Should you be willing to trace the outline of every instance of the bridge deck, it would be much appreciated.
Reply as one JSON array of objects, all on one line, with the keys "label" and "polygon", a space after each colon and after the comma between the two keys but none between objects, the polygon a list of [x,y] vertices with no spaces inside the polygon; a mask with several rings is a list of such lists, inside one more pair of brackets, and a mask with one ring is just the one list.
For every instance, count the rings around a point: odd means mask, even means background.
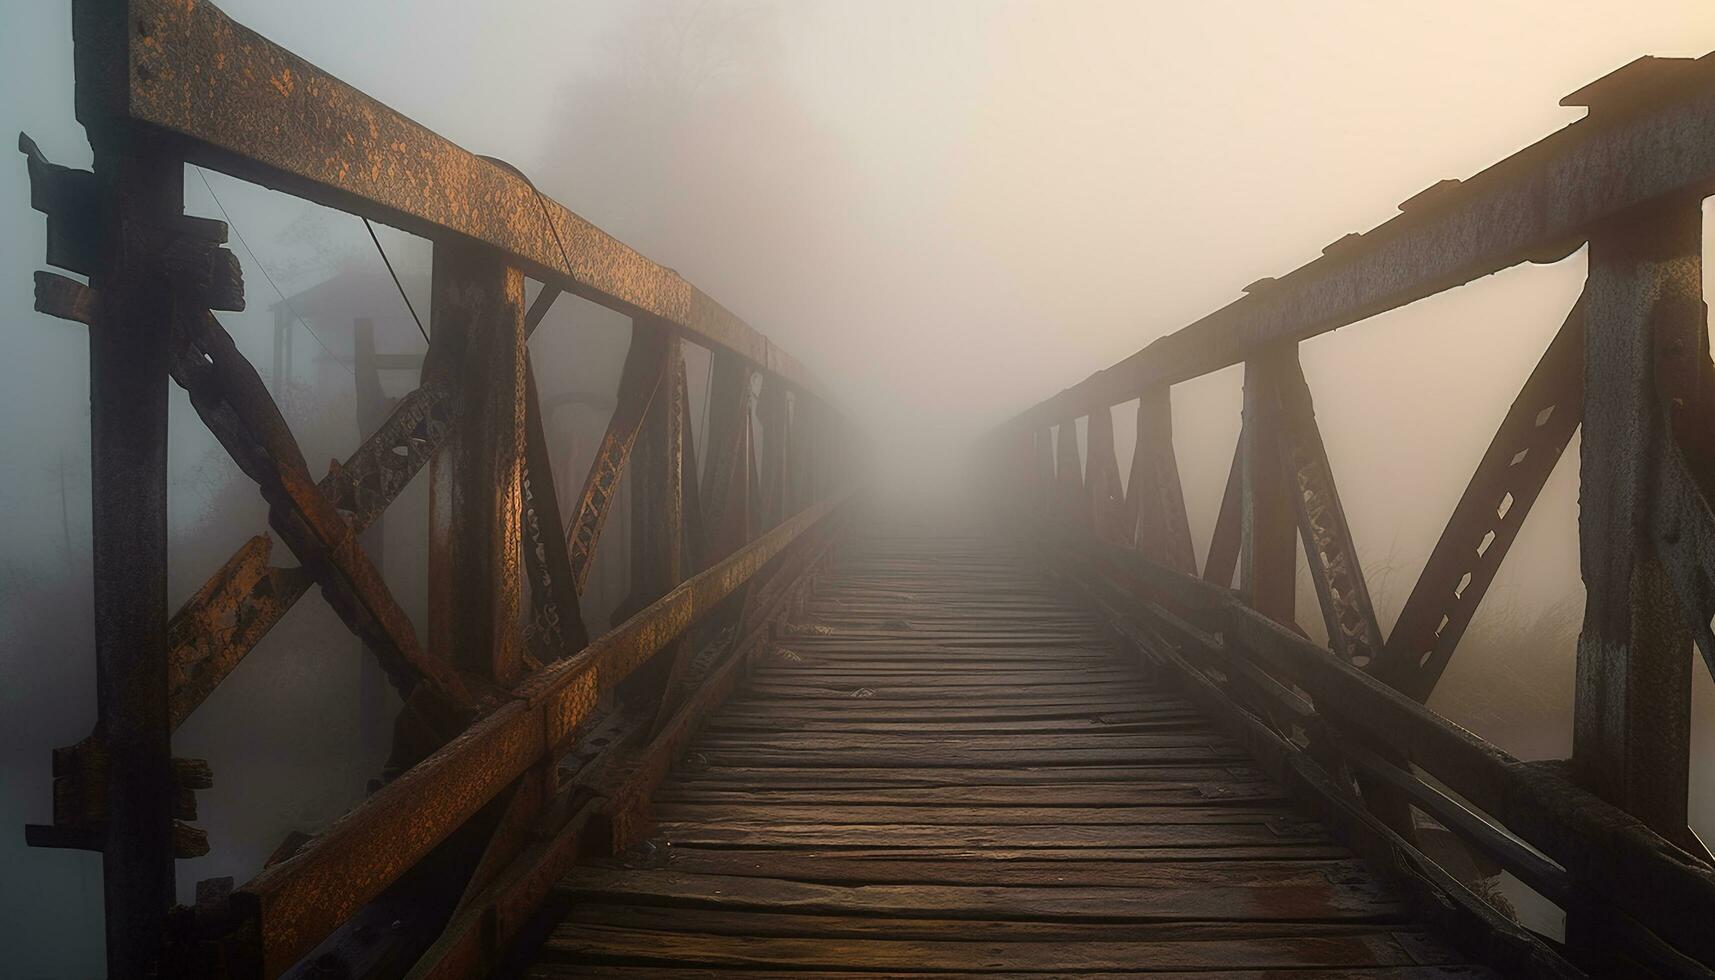
[{"label": "bridge deck", "polygon": [[978,534],[869,523],[857,528],[786,641],[710,726],[657,798],[658,848],[651,855],[576,869],[557,890],[565,912],[528,975],[537,978],[863,974],[1131,973],[1319,977],[1487,977],[1416,924],[1389,889],[1315,824],[1303,821],[1235,744],[1107,645],[1093,616],[1055,594],[1004,545]]}]

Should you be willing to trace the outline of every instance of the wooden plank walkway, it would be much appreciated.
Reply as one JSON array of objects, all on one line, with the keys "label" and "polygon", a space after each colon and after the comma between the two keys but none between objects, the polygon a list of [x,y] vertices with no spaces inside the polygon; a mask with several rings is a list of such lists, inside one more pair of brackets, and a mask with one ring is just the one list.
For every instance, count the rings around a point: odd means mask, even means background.
[{"label": "wooden plank walkway", "polygon": [[993,539],[918,524],[864,524],[856,528],[788,638],[709,726],[681,768],[657,795],[658,839],[646,854],[576,869],[557,889],[565,913],[527,974],[532,978],[1151,974],[1157,976],[1467,978],[1492,976],[1413,923],[1394,895],[1318,826],[1302,820],[1234,743],[1211,728],[1186,701],[1152,684],[1107,645],[1093,616],[1057,596],[1007,547]]}]

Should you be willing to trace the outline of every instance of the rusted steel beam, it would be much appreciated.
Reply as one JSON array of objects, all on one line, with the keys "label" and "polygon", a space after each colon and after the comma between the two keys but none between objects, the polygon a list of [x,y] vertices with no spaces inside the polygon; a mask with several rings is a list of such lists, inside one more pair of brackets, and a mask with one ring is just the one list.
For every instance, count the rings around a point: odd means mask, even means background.
[{"label": "rusted steel beam", "polygon": [[1671,344],[1696,351],[1705,328],[1701,275],[1701,208],[1695,199],[1663,212],[1606,229],[1592,240],[1584,304],[1583,432],[1580,459],[1580,566],[1588,594],[1579,645],[1574,720],[1574,767],[1585,784],[1667,838],[1695,847],[1686,825],[1690,736],[1690,662],[1685,653],[1692,639],[1666,571],[1647,537],[1657,459],[1670,445],[1663,401],[1655,379],[1656,351]]},{"label": "rusted steel beam", "polygon": [[520,633],[522,508],[526,384],[523,275],[492,250],[467,243],[441,242],[434,247],[430,321],[432,338],[423,373],[454,387],[461,424],[431,463],[428,578],[429,654],[465,673],[508,686],[524,671]]},{"label": "rusted steel beam", "polygon": [[1221,617],[1230,643],[1238,643],[1309,692],[1319,706],[1336,706],[1342,720],[1407,758],[1557,862],[1573,876],[1706,965],[1715,964],[1715,938],[1706,927],[1715,911],[1715,869],[1689,854],[1633,816],[1542,767],[1518,761],[1482,739],[1454,725],[1366,673],[1327,655],[1318,645],[1233,603]]},{"label": "rusted steel beam", "polygon": [[1090,415],[1086,435],[1087,439],[1085,477],[1086,506],[1090,515],[1092,528],[1098,536],[1114,541],[1129,540],[1133,534],[1127,526],[1125,492],[1121,484],[1115,446],[1111,411],[1097,411]]},{"label": "rusted steel beam", "polygon": [[1196,574],[1196,565],[1182,485],[1174,452],[1170,389],[1160,386],[1144,394],[1139,401],[1136,429],[1136,442],[1126,496],[1128,536],[1143,553],[1188,574]]},{"label": "rusted steel beam", "polygon": [[708,452],[701,496],[705,508],[703,523],[706,536],[704,561],[717,561],[743,545],[753,534],[754,445],[751,438],[752,374],[747,364],[732,355],[717,351],[714,358],[708,409]]},{"label": "rusted steel beam", "polygon": [[764,529],[774,526],[793,511],[790,506],[793,448],[790,429],[790,409],[788,392],[781,382],[765,376],[758,404],[758,412],[762,429],[762,451],[759,492],[761,519],[759,526]]},{"label": "rusted steel beam", "polygon": [[[173,0],[126,0],[112,30],[77,40],[130,70],[111,71],[84,106],[182,138],[176,147],[189,160],[329,206],[375,218],[438,242],[461,236],[488,244],[533,277],[624,312],[663,319],[707,346],[723,348],[809,392],[820,391],[813,377],[789,355],[671,270],[652,262],[546,196],[508,166],[472,154],[231,20],[211,3],[184,4]],[[75,0],[78,6],[95,6],[99,0]]]},{"label": "rusted steel beam", "polygon": [[582,803],[555,833],[531,841],[500,874],[461,906],[442,933],[406,975],[407,980],[457,980],[484,975],[493,968],[497,951],[518,934],[549,894],[554,884],[569,871],[585,848],[589,826],[601,801],[593,798]]},{"label": "rusted steel beam", "polygon": [[1203,579],[1226,588],[1233,586],[1241,550],[1242,524],[1244,439],[1241,431],[1230,468],[1205,561]]},{"label": "rusted steel beam", "polygon": [[619,382],[616,405],[588,473],[566,531],[571,566],[578,593],[582,593],[595,557],[598,543],[639,430],[662,379],[667,349],[667,334],[639,320],[634,322],[633,334]]},{"label": "rusted steel beam", "polygon": [[355,531],[318,487],[310,482],[302,454],[262,381],[213,315],[205,311],[178,318],[174,330],[172,376],[190,395],[191,404],[245,473],[257,483],[270,504],[270,523],[320,585],[332,608],[382,659],[394,681],[404,689],[424,680],[450,705],[470,704],[473,700],[462,679],[449,668],[423,652],[408,619],[356,539]]},{"label": "rusted steel beam", "polygon": [[1274,406],[1271,422],[1279,437],[1274,447],[1287,476],[1302,541],[1332,650],[1358,666],[1367,666],[1382,648],[1382,638],[1355,546],[1316,421],[1311,395],[1295,352],[1269,360]]},{"label": "rusted steel beam", "polygon": [[[1035,406],[1015,420],[1016,425],[1040,425],[1132,398],[1138,391],[1199,376],[1242,361],[1272,343],[1305,339],[1526,261],[1554,260],[1571,253],[1601,224],[1635,208],[1680,195],[1706,196],[1715,191],[1715,57],[1696,59],[1640,59],[1567,100],[1567,104],[1592,105],[1592,114],[1463,181],[1445,182],[1402,204],[1402,213],[1375,228]],[[1640,91],[1622,106],[1618,90],[1627,86]]]},{"label": "rusted steel beam", "polygon": [[[396,400],[388,397],[381,385],[381,372],[385,366],[374,348],[374,321],[366,316],[354,319],[352,360],[357,431],[360,435],[375,431],[384,424]],[[365,751],[380,751],[388,741],[390,725],[385,694],[386,680],[377,658],[365,655],[361,660],[358,670],[358,726],[361,743]],[[374,559],[380,572],[386,576],[386,530],[384,517],[379,516],[367,530],[359,533],[359,543]],[[418,362],[412,366],[420,371],[420,358],[413,358]]]},{"label": "rusted steel beam", "polygon": [[[303,568],[269,566],[270,538],[259,536],[251,540],[175,614],[168,628],[173,669],[172,718],[175,729],[219,685],[314,582]],[[360,534],[374,522],[430,458],[452,425],[451,400],[445,387],[433,384],[419,388],[402,398],[385,423],[350,456],[317,484],[317,489],[348,519],[354,534]]]},{"label": "rusted steel beam", "polygon": [[[248,541],[171,619],[168,626],[171,725],[175,728],[208,696],[314,582],[305,569],[269,566],[270,541],[265,536]],[[343,465],[335,465],[316,487],[349,522],[354,534],[362,534],[426,462],[450,426],[451,410],[444,386],[428,385],[402,398],[390,417]],[[56,315],[96,307],[96,290],[52,273],[37,273],[39,310]],[[414,679],[395,676],[407,689]]]},{"label": "rusted steel beam", "polygon": [[1371,672],[1419,702],[1428,699],[1537,498],[1582,418],[1583,303],[1573,309],[1506,414],[1423,569]]},{"label": "rusted steel beam", "polygon": [[587,645],[588,635],[581,613],[575,581],[567,549],[550,455],[532,367],[527,361],[524,477],[523,488],[523,524],[525,569],[531,584],[531,613],[528,634],[537,661],[547,663],[573,653]]},{"label": "rusted steel beam", "polygon": [[642,424],[631,459],[632,524],[631,599],[629,605],[638,609],[649,604],[682,581],[685,573],[683,550],[684,450],[688,394],[681,382],[684,378],[681,342],[669,334],[660,341],[665,351],[660,362],[661,379]]},{"label": "rusted steel beam", "polygon": [[[269,539],[263,536],[248,541],[173,617],[169,625],[170,660],[172,667],[172,721],[175,728],[218,686],[314,582],[303,569],[268,566]],[[343,464],[336,465],[316,486],[349,521],[354,533],[362,536],[432,457],[454,425],[453,401],[448,385],[430,382],[399,399],[387,417]],[[560,291],[544,288],[526,318],[526,332],[534,330]],[[54,277],[88,292],[93,303],[93,292],[73,281]],[[54,293],[65,291],[56,283]]]},{"label": "rusted steel beam", "polygon": [[1084,482],[1077,435],[1076,419],[1066,418],[1058,425],[1054,441],[1055,464],[1054,469],[1054,497],[1051,511],[1058,519],[1077,526],[1087,526],[1089,521],[1088,499],[1084,490]]},{"label": "rusted steel beam", "polygon": [[[117,979],[155,975],[170,911],[174,902],[174,788],[170,744],[167,631],[167,391],[175,297],[164,281],[164,256],[152,246],[148,229],[172,225],[182,213],[182,167],[176,158],[149,144],[130,142],[92,127],[89,134],[96,154],[93,206],[111,233],[101,244],[96,266],[86,271],[106,300],[97,304],[90,336],[90,383],[94,632],[96,655],[96,735],[110,754],[105,790],[107,817],[101,840],[108,975]],[[80,82],[87,67],[79,51]]]},{"label": "rusted steel beam", "polygon": [[1677,308],[1694,301],[1697,288],[1680,282],[1664,299],[1668,307],[1661,322],[1670,328],[1655,339],[1652,368],[1665,432],[1655,455],[1654,493],[1650,504],[1650,537],[1656,553],[1674,585],[1680,610],[1711,674],[1715,676],[1715,567],[1715,517],[1709,502],[1715,499],[1715,427],[1708,423],[1715,415],[1715,370],[1707,332],[1685,326],[1705,319],[1703,312]]},{"label": "rusted steel beam", "polygon": [[[706,539],[703,518],[705,512],[700,487],[700,472],[695,427],[687,414],[683,427],[682,493],[683,499],[681,510],[683,518],[683,564],[687,573],[693,573],[707,566],[703,553]],[[677,384],[688,393],[689,389],[682,356],[679,365]],[[689,400],[687,396],[685,410],[689,413]]]},{"label": "rusted steel beam", "polygon": [[[1160,607],[1151,605],[1139,616],[1136,593],[1095,574],[1079,574],[1075,567],[1072,578],[1110,619],[1122,639],[1152,661],[1163,663],[1177,674],[1186,693],[1250,752],[1267,773],[1313,807],[1337,837],[1387,874],[1425,920],[1437,925],[1469,952],[1518,976],[1572,980],[1583,976],[1537,936],[1500,913],[1375,816],[1351,792],[1348,781],[1326,770],[1322,761],[1264,724],[1269,705],[1259,705],[1245,695],[1246,686],[1233,681],[1245,675],[1270,684],[1269,676],[1219,644],[1163,642],[1159,631],[1149,628]],[[1157,578],[1174,582],[1168,591],[1214,593],[1210,586],[1155,564]],[[1219,685],[1197,662],[1212,656],[1229,679],[1226,686]],[[1302,719],[1310,728],[1324,727],[1313,711]],[[1127,557],[1146,566],[1153,564],[1133,552]],[[1281,689],[1294,703],[1301,699]]]},{"label": "rusted steel beam", "polygon": [[[662,378],[645,418],[632,455],[628,480],[631,496],[630,593],[612,615],[616,624],[666,593],[685,578],[684,545],[684,451],[688,401],[680,339],[664,332],[665,358],[661,365]],[[643,705],[646,712],[658,705],[686,645],[682,638],[669,644],[621,688],[621,700]]]},{"label": "rusted steel beam", "polygon": [[1332,708],[1344,733],[1361,734],[1406,759],[1560,865],[1576,883],[1605,899],[1705,966],[1715,965],[1715,937],[1706,926],[1715,914],[1715,867],[1689,854],[1629,814],[1546,767],[1516,759],[1356,667],[1328,655],[1326,649],[1243,604],[1238,595],[1169,569],[1134,552],[1126,553],[1126,572],[1188,613],[1201,630],[1221,633],[1228,652],[1239,652],[1308,693],[1325,719]]},{"label": "rusted steel beam", "polygon": [[263,977],[277,977],[532,765],[562,748],[588,717],[600,694],[612,690],[618,682],[731,595],[803,533],[819,524],[845,497],[841,495],[820,501],[713,567],[693,577],[591,644],[581,653],[545,667],[515,688],[509,701],[366,800],[288,860],[267,869],[233,895],[235,911],[255,927]]},{"label": "rusted steel beam", "polygon": [[1240,437],[1241,455],[1239,571],[1239,589],[1256,609],[1278,622],[1295,624],[1297,554],[1295,505],[1277,447],[1282,438],[1277,411],[1277,360],[1296,357],[1295,349],[1276,349],[1245,363],[1243,423]]}]

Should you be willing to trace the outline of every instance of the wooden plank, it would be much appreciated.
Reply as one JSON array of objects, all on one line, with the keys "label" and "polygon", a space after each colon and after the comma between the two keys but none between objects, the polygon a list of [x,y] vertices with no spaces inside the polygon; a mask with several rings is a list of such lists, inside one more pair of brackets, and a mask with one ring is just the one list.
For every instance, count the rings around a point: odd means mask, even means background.
[{"label": "wooden plank", "polygon": [[765,806],[711,803],[684,803],[656,806],[656,816],[659,821],[683,823],[709,822],[735,828],[764,829],[780,825],[864,825],[911,824],[969,826],[1050,825],[1065,827],[1086,824],[1103,826],[1166,824],[1176,825],[1251,824],[1289,815],[1285,808],[1244,806],[1219,807],[1184,805],[1123,806],[951,806],[788,804],[775,802]]},{"label": "wooden plank", "polygon": [[761,877],[587,868],[574,871],[556,889],[564,899],[582,903],[670,904],[695,908],[746,909],[840,915],[867,915],[1108,921],[1397,920],[1401,909],[1367,875],[1302,875],[1288,882],[1254,878],[1224,885],[1209,879],[1189,885],[1162,878],[1145,879],[1135,886],[1076,886],[896,884],[834,885]]},{"label": "wooden plank", "polygon": [[[1466,964],[1451,965],[1370,967],[1356,970],[1318,968],[1304,969],[1221,970],[1222,980],[1493,980],[1498,975],[1485,968]],[[647,978],[651,980],[711,980],[712,976],[728,980],[779,980],[779,971],[722,968],[717,974],[703,967],[676,968],[658,965],[640,966],[558,963],[543,963],[532,966],[525,975],[528,980],[567,980],[571,978]],[[1001,972],[986,970],[979,973],[938,971],[920,972],[889,969],[884,972],[864,970],[808,971],[795,969],[791,975],[798,980],[848,980],[885,977],[891,980],[1040,980],[1042,973]],[[1210,980],[1207,971],[1149,970],[1146,975],[1156,980]],[[1118,980],[1140,976],[1133,968],[1122,972],[1079,972],[1083,980]]]},{"label": "wooden plank", "polygon": [[656,803],[743,804],[765,807],[791,804],[829,806],[852,804],[880,806],[907,805],[918,807],[1050,807],[1087,808],[1101,814],[1108,807],[1133,807],[1198,805],[1219,802],[1267,802],[1285,798],[1279,787],[1265,781],[1187,782],[1126,784],[1084,784],[1065,782],[1044,786],[937,786],[846,790],[825,788],[726,790],[670,784],[657,793]]},{"label": "wooden plank", "polygon": [[730,937],[688,932],[659,932],[573,924],[557,928],[544,949],[549,955],[587,959],[626,959],[657,962],[678,960],[715,966],[822,967],[885,969],[1082,971],[1132,969],[1141,962],[1159,969],[1223,970],[1228,968],[1398,966],[1459,962],[1459,957],[1418,933],[1403,939],[1392,931],[1358,935],[1191,942],[1035,942],[927,941],[848,939],[835,941],[753,937]]},{"label": "wooden plank", "polygon": [[711,826],[698,823],[661,821],[658,825],[660,835],[677,846],[931,846],[962,846],[970,848],[1107,847],[1131,848],[1256,845],[1291,842],[1317,843],[1327,840],[1326,832],[1303,822],[1276,818],[1270,821],[1228,825],[1196,824],[1073,826],[948,826],[929,824],[893,824],[841,825],[817,823],[758,826]]},{"label": "wooden plank", "polygon": [[803,914],[605,903],[576,905],[567,915],[566,922],[614,927],[666,931],[679,929],[721,935],[758,935],[805,938],[866,938],[938,940],[951,937],[992,942],[1043,941],[1078,943],[1097,941],[1199,941],[1283,936],[1361,935],[1375,932],[1374,919],[1343,919],[1327,922],[1276,922],[1124,921],[1118,922],[918,917]]},{"label": "wooden plank", "polygon": [[[947,786],[992,785],[1056,785],[1068,782],[1144,782],[1152,779],[1179,782],[1190,780],[1219,779],[1230,769],[1203,763],[1183,765],[1091,766],[1071,767],[1039,766],[1024,768],[982,768],[966,766],[951,768],[880,767],[809,768],[793,766],[703,766],[694,749],[692,760],[699,768],[683,777],[688,783],[725,783],[739,785],[832,787],[940,785]],[[1248,758],[1233,765],[1256,775]]]},{"label": "wooden plank", "polygon": [[975,534],[877,533],[873,521],[848,536],[800,621],[763,654],[742,695],[711,721],[652,798],[654,846],[576,868],[556,890],[566,916],[542,952],[537,976],[553,962],[575,957],[580,971],[626,965],[663,973],[696,967],[711,976],[758,967],[796,976],[816,971],[1013,970],[1089,975],[1108,970],[1235,972],[1273,967],[1318,978],[1344,967],[1393,963],[1406,970],[1463,960],[1420,932],[1389,885],[1370,874],[1318,824],[1301,819],[1241,748],[1115,652],[1091,618],[1041,591],[1019,555]]},{"label": "wooden plank", "polygon": [[1236,884],[1254,880],[1279,886],[1303,881],[1319,887],[1332,879],[1355,881],[1366,878],[1365,865],[1351,858],[1185,860],[1133,861],[1096,859],[1080,860],[992,859],[973,860],[968,856],[902,858],[894,851],[885,856],[855,857],[839,851],[684,848],[670,852],[666,867],[689,874],[754,876],[847,885],[920,884],[1059,887],[1076,885],[1141,887],[1150,882],[1187,885],[1198,883]]}]

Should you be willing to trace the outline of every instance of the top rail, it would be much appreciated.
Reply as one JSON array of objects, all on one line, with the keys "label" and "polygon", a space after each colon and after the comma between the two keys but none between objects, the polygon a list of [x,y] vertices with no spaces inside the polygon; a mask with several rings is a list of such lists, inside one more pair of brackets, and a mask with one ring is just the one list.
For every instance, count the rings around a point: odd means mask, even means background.
[{"label": "top rail", "polygon": [[673,325],[698,343],[731,351],[804,392],[821,396],[820,385],[802,364],[672,269],[657,264],[535,189],[529,181],[502,163],[473,154],[227,17],[213,5],[193,0],[126,0],[120,3],[74,5],[79,76],[78,115],[88,125],[92,113],[170,135],[183,159],[435,239],[454,233],[494,246],[535,279],[623,312],[647,315]]},{"label": "top rail", "polygon": [[1325,248],[1322,256],[1281,277],[1252,283],[1244,297],[1168,335],[1013,418],[1012,425],[1040,428],[1138,397],[1140,392],[1194,378],[1236,364],[1274,342],[1304,340],[1524,262],[1558,261],[1582,245],[1595,227],[1634,210],[1671,199],[1715,193],[1715,55],[1695,59],[1641,58],[1564,98],[1562,104],[1590,107],[1589,115],[1467,179],[1443,181],[1401,203],[1401,213],[1368,232],[1348,235]]},{"label": "top rail", "polygon": [[[315,971],[367,976],[409,964],[416,978],[472,975],[496,964],[562,867],[582,853],[625,846],[647,822],[650,781],[721,695],[723,683],[763,647],[829,551],[851,486],[846,421],[803,366],[696,287],[549,199],[510,164],[472,154],[247,29],[201,0],[72,0],[77,112],[95,153],[91,171],[56,166],[24,135],[32,206],[47,215],[46,262],[89,280],[38,271],[36,310],[89,326],[97,722],[89,738],[55,752],[53,822],[26,828],[31,845],[102,851],[108,976],[277,977],[311,955]],[[425,236],[434,246],[426,350],[418,386],[388,411],[367,321],[353,325],[353,374],[361,446],[318,481],[273,392],[213,311],[245,309],[242,271],[222,222],[185,215],[182,182],[187,161]],[[176,860],[208,853],[194,798],[215,779],[206,762],[172,757],[172,733],[315,586],[403,699],[379,789],[307,843],[295,834],[251,882],[199,881],[195,908],[175,909]],[[270,535],[253,536],[174,614],[167,608],[167,384],[185,389],[198,416],[268,504]],[[579,492],[562,500],[554,479],[559,435],[548,422],[527,342],[559,295],[570,292],[631,317],[633,327],[611,414]],[[385,512],[428,469],[427,628],[423,636],[382,575]],[[582,594],[597,550],[625,554],[623,589],[607,630],[592,638]],[[711,349],[706,430],[695,434],[683,341]],[[543,283],[527,304],[525,275]],[[630,503],[610,522],[623,486]]]}]

